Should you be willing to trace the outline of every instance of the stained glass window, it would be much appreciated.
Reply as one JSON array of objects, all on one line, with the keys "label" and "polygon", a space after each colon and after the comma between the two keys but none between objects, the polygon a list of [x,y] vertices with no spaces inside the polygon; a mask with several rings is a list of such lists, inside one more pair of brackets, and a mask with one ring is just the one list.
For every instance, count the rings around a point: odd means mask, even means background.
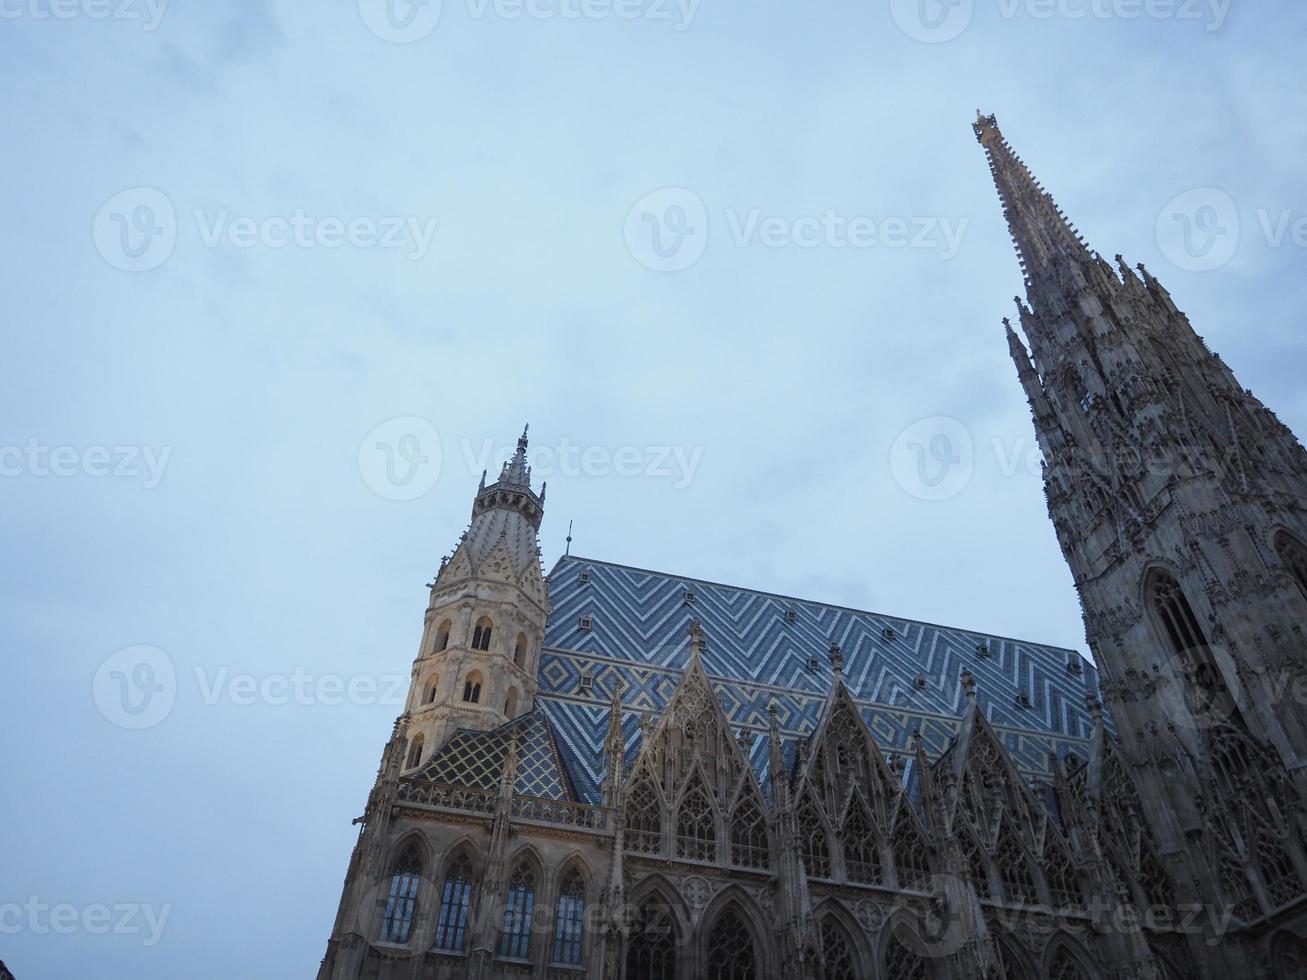
[{"label": "stained glass window", "polygon": [[582,964],[586,901],[584,880],[579,871],[573,870],[564,879],[559,890],[554,934],[553,961],[560,964],[577,965]]},{"label": "stained glass window", "polygon": [[501,956],[518,959],[528,959],[530,955],[530,944],[535,897],[535,880],[529,864],[523,863],[517,866],[508,882],[499,952]]},{"label": "stained glass window", "polygon": [[467,935],[468,918],[474,881],[472,866],[466,855],[460,855],[447,871],[441,890],[441,903],[433,948],[438,950],[460,952],[464,949]]},{"label": "stained glass window", "polygon": [[715,980],[754,980],[757,976],[757,961],[752,935],[736,909],[728,907],[717,920],[709,935],[707,947],[707,975]]},{"label": "stained glass window", "polygon": [[414,917],[416,913],[418,893],[422,871],[422,852],[416,841],[409,843],[398,856],[392,866],[390,882],[383,920],[382,937],[384,941],[403,944],[408,942]]}]

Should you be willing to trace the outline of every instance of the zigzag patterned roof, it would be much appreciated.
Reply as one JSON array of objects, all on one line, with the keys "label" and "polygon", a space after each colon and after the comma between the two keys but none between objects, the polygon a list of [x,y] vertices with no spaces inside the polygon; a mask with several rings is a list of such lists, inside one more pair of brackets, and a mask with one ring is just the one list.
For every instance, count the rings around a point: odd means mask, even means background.
[{"label": "zigzag patterned roof", "polygon": [[762,783],[766,781],[768,706],[774,702],[785,738],[805,738],[815,729],[834,680],[828,652],[832,642],[842,645],[845,681],[880,745],[888,752],[910,753],[913,733],[919,729],[929,756],[942,755],[956,734],[965,703],[959,677],[965,667],[976,677],[981,707],[1019,768],[1035,778],[1048,775],[1050,755],[1086,754],[1092,724],[1084,694],[1098,689],[1098,671],[1075,651],[565,555],[548,578],[552,608],[539,669],[537,702],[551,720],[579,796],[585,800],[599,800],[610,701],[618,677],[623,681],[624,728],[629,762],[638,744],[643,711],[656,720],[666,705],[689,658],[688,626],[699,618],[707,637],[702,660],[733,726],[754,736],[748,752]]},{"label": "zigzag patterned roof", "polygon": [[500,785],[512,738],[518,738],[517,770],[514,789],[517,794],[556,800],[572,800],[576,798],[570,787],[566,768],[561,759],[548,718],[538,708],[489,732],[460,730],[421,769],[421,776],[434,781],[468,786],[492,791]]}]

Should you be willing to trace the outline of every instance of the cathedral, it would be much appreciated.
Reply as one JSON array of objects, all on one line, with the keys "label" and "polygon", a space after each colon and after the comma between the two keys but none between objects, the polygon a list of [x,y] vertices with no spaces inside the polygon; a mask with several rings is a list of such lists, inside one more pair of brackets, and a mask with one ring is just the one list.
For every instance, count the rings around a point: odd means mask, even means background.
[{"label": "cathedral", "polygon": [[407,703],[385,747],[363,816],[318,980],[583,980],[1283,980],[1307,977],[1307,715],[1296,692],[1307,691],[1307,456],[1298,441],[1205,344],[1153,275],[1092,251],[1005,140],[993,115],[975,121],[1024,273],[1025,293],[1005,334],[1042,448],[1047,509],[1079,593],[1092,664],[1074,651],[567,555],[545,573],[538,541],[546,495],[532,487],[525,433],[497,478],[476,489],[470,525],[433,580]]}]

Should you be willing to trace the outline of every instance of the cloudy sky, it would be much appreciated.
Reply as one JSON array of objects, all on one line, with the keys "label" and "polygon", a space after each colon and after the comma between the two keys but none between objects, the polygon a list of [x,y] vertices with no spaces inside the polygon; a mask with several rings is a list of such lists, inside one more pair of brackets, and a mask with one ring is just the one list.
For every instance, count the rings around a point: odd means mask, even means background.
[{"label": "cloudy sky", "polygon": [[984,106],[1097,248],[1149,264],[1243,380],[1300,432],[1307,429],[1302,310],[1307,306],[1303,8],[1238,0],[831,0],[451,0],[435,3],[147,0],[1,0],[5,142],[0,249],[7,373],[0,394],[3,586],[5,834],[0,835],[0,955],[20,978],[300,977],[314,972],[328,936],[354,832],[418,640],[426,583],[465,525],[475,484],[530,421],[538,476],[550,480],[542,551],[552,565],[574,520],[574,553],[1084,649],[1077,602],[1046,518],[1029,422],[1001,332],[1021,280],[971,120]]}]

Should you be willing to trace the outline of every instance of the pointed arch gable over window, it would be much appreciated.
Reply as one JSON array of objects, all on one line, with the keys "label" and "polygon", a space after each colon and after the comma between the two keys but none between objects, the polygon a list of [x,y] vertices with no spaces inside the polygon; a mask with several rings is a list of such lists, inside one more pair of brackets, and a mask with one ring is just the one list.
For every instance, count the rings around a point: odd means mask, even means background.
[{"label": "pointed arch gable over window", "polygon": [[390,879],[383,915],[381,937],[383,941],[407,945],[417,910],[417,903],[424,861],[422,847],[416,839],[410,839],[400,850],[391,864]]},{"label": "pointed arch gable over window", "polygon": [[905,799],[895,822],[892,834],[892,849],[898,887],[921,890],[926,888],[931,872],[928,846]]},{"label": "pointed arch gable over window", "polygon": [[859,970],[854,941],[850,933],[834,914],[827,914],[821,918],[819,930],[822,945],[823,975],[826,980],[861,980],[863,973]]}]

